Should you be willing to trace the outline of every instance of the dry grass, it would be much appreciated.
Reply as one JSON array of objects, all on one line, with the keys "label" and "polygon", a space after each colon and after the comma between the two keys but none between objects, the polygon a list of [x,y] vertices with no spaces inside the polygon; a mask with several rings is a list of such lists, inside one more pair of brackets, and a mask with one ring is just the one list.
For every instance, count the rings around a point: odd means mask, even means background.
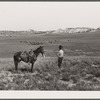
[{"label": "dry grass", "polygon": [[51,57],[46,57],[45,59],[41,58],[38,59],[34,66],[34,70],[32,74],[30,71],[30,67],[28,64],[22,63],[19,64],[19,68],[18,71],[15,71],[14,68],[13,60],[11,58],[7,59],[0,59],[0,90],[100,90],[100,58],[98,57],[68,57],[63,60],[63,62],[61,70],[58,69],[57,64],[57,58]]}]

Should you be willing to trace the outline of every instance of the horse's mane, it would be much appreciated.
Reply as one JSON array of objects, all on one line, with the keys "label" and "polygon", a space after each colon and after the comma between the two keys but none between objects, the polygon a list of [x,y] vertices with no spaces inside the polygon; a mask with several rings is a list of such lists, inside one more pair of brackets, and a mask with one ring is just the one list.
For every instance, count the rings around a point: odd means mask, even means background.
[{"label": "horse's mane", "polygon": [[36,50],[32,51],[35,53],[38,52],[38,51],[41,47],[42,46],[38,47]]}]

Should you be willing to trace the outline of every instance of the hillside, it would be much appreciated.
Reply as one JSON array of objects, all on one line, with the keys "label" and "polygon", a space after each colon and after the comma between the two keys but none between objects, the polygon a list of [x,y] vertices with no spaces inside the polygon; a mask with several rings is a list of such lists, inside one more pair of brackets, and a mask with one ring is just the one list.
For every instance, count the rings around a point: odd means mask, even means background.
[{"label": "hillside", "polygon": [[64,29],[60,29],[53,31],[55,32],[51,32],[54,34],[59,33],[79,33],[86,32],[90,32],[99,31],[97,29],[91,28],[82,27],[78,27],[76,28],[67,28],[63,30]]},{"label": "hillside", "polygon": [[36,31],[32,29],[25,31],[12,31],[6,30],[0,31],[0,36],[11,36],[9,37],[16,36],[21,36],[28,35],[41,34],[55,34],[68,33],[79,33],[90,32],[94,32],[100,30],[100,27],[96,29],[92,28],[82,27],[78,27],[76,28],[72,28],[60,29],[56,30],[44,31]]}]

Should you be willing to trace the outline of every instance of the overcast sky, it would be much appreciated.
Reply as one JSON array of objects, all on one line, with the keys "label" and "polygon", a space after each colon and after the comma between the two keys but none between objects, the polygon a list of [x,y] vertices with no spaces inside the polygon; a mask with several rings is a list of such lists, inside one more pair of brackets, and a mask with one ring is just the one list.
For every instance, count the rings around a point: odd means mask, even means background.
[{"label": "overcast sky", "polygon": [[91,27],[95,28],[100,27],[100,2],[0,2],[0,30],[26,30],[30,29],[37,30],[48,30],[59,29],[59,28],[63,29],[73,27]]}]

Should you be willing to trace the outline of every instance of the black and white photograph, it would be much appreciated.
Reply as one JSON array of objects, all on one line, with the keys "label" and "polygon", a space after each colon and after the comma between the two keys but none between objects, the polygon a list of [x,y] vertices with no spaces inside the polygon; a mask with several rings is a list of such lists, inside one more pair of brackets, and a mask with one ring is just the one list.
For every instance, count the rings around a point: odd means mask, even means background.
[{"label": "black and white photograph", "polygon": [[0,91],[29,91],[86,91],[100,91],[100,10],[100,2],[55,2],[9,2],[0,2]]}]

